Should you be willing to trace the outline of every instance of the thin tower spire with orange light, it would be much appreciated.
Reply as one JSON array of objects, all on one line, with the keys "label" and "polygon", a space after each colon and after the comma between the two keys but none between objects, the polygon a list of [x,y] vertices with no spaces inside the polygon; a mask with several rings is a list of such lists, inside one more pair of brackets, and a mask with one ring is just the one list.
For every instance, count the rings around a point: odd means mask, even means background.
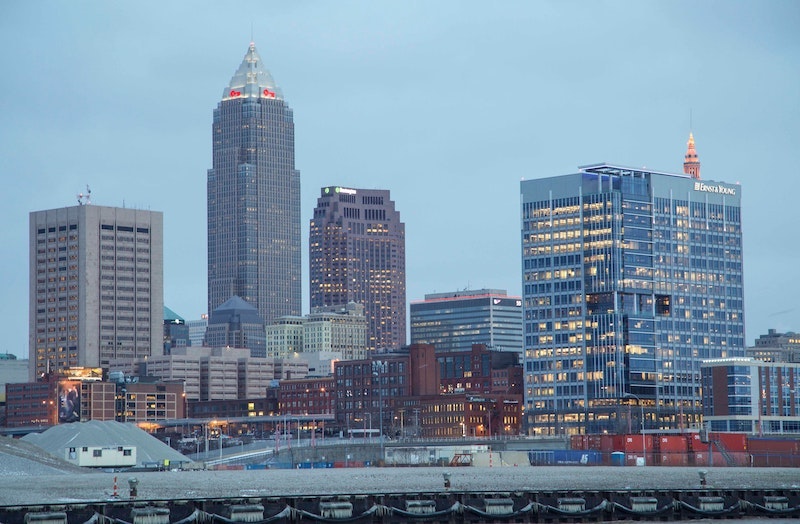
[{"label": "thin tower spire with orange light", "polygon": [[689,139],[687,145],[687,151],[685,155],[684,169],[684,173],[695,179],[700,179],[700,171],[701,165],[696,152],[693,135],[690,131]]}]

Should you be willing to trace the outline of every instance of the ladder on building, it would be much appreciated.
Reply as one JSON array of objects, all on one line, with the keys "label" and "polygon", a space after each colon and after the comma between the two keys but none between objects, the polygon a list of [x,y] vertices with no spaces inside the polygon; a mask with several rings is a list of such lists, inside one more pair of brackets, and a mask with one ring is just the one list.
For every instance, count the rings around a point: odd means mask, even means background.
[{"label": "ladder on building", "polygon": [[[717,448],[729,467],[736,466],[735,459],[731,455],[724,445],[720,440],[713,440],[710,444],[716,445]],[[709,452],[712,452],[712,446],[709,446]]]}]

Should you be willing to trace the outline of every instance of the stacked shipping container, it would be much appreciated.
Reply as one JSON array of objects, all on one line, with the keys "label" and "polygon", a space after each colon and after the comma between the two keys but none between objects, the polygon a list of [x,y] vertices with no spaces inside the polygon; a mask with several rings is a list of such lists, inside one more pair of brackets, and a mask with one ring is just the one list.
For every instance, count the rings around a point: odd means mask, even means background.
[{"label": "stacked shipping container", "polygon": [[600,434],[596,435],[571,435],[570,445],[572,450],[588,450],[601,452],[603,464],[612,464],[612,453],[624,454],[623,460],[615,460],[615,464],[635,465],[638,459],[644,458],[646,465],[681,466],[760,466],[800,467],[800,440],[792,439],[771,439],[751,437],[743,433],[731,433],[711,432],[704,443],[699,433],[659,435],[637,434],[615,435]]}]

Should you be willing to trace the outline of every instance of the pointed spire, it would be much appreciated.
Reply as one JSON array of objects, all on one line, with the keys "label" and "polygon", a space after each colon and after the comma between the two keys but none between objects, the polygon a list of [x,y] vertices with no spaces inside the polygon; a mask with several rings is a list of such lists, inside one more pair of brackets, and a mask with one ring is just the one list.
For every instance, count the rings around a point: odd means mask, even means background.
[{"label": "pointed spire", "polygon": [[695,179],[700,179],[700,169],[701,165],[698,158],[695,148],[695,144],[693,135],[690,131],[689,139],[687,145],[687,151],[685,155],[684,169],[684,173]]},{"label": "pointed spire", "polygon": [[264,66],[260,56],[256,49],[255,44],[251,41],[247,52],[242,62],[223,93],[223,100],[254,97],[260,98],[283,99],[282,93],[268,71]]}]

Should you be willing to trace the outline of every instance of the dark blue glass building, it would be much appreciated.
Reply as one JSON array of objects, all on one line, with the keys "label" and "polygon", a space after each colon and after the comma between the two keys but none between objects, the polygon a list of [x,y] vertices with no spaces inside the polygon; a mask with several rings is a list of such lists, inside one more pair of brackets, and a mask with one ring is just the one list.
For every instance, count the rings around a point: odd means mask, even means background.
[{"label": "dark blue glass building", "polygon": [[436,352],[467,351],[475,344],[483,344],[494,350],[522,353],[522,301],[520,297],[508,296],[505,290],[493,289],[482,289],[442,293],[426,294],[424,301],[410,302],[410,331],[412,344],[430,344],[436,347]]},{"label": "dark blue glass building", "polygon": [[208,312],[213,311],[232,296],[238,296],[257,309],[261,318],[268,323],[281,316],[300,314],[301,302],[300,176],[295,167],[293,114],[257,52],[252,42],[244,59],[225,90],[213,116],[213,167],[208,172]]},{"label": "dark blue glass building", "polygon": [[700,363],[705,359],[745,356],[740,186],[699,180],[699,161],[695,174],[681,175],[602,164],[581,167],[577,173],[522,182],[522,263],[525,365],[525,420],[528,434],[591,433],[698,426],[702,418]]}]

